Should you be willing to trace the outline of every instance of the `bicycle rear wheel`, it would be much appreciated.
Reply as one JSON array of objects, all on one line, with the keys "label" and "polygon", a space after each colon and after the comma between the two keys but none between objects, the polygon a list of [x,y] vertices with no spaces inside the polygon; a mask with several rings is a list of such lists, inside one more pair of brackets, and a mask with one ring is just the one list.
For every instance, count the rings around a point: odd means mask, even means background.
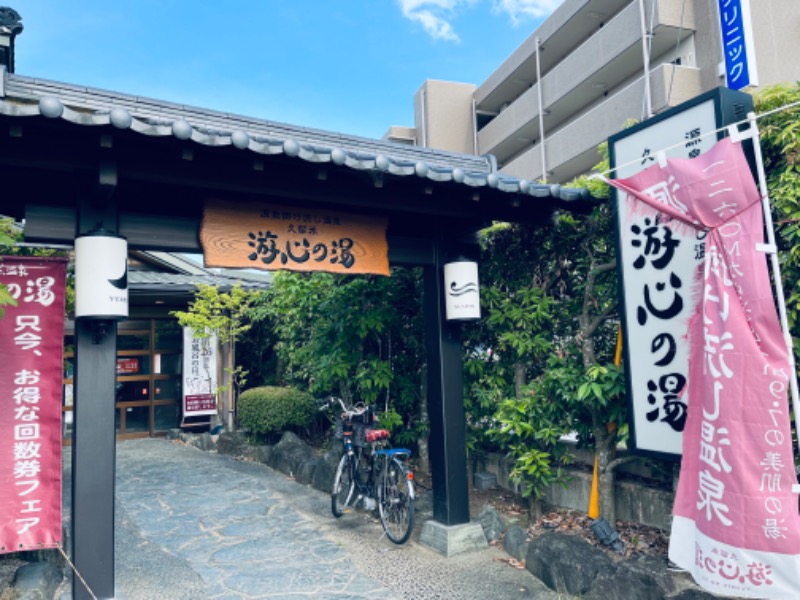
[{"label": "bicycle rear wheel", "polygon": [[413,484],[403,463],[392,457],[387,463],[381,473],[377,488],[379,515],[384,530],[391,541],[396,544],[403,544],[408,540],[413,530],[415,518]]},{"label": "bicycle rear wheel", "polygon": [[333,516],[338,518],[350,510],[350,504],[354,499],[355,492],[354,467],[354,463],[353,458],[345,454],[340,460],[335,477],[331,497],[331,508]]}]

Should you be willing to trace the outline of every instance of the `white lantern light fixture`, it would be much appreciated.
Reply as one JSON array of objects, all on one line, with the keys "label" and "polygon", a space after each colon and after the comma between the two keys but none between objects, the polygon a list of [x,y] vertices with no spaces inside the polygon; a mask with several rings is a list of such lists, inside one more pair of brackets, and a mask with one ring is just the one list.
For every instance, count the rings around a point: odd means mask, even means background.
[{"label": "white lantern light fixture", "polygon": [[478,266],[475,262],[460,259],[444,265],[446,317],[447,321],[468,321],[481,319],[478,271]]},{"label": "white lantern light fixture", "polygon": [[75,238],[75,317],[79,319],[114,320],[122,320],[128,318],[128,293],[127,242],[126,238],[104,230],[96,230]]}]

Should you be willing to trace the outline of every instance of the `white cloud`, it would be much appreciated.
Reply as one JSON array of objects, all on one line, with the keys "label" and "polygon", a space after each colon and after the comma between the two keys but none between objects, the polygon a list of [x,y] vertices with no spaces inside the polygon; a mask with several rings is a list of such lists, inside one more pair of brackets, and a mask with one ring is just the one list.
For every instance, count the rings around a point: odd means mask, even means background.
[{"label": "white cloud", "polygon": [[450,21],[456,14],[457,9],[463,6],[471,4],[474,0],[398,0],[403,14],[407,18],[422,25],[426,32],[435,39],[456,42],[460,42],[460,38],[455,32]]},{"label": "white cloud", "polygon": [[[434,39],[459,43],[460,39],[452,24],[453,19],[457,17],[460,10],[472,5],[481,0],[397,0],[404,16],[408,19],[421,25],[428,34]],[[558,6],[562,4],[564,0],[492,0],[492,11],[496,14],[504,13],[508,15],[512,22],[516,26],[529,19],[539,19],[549,16]]]},{"label": "white cloud", "polygon": [[507,13],[511,19],[513,24],[517,25],[527,18],[540,19],[549,16],[558,6],[562,4],[563,0],[493,0],[493,11],[500,13]]}]

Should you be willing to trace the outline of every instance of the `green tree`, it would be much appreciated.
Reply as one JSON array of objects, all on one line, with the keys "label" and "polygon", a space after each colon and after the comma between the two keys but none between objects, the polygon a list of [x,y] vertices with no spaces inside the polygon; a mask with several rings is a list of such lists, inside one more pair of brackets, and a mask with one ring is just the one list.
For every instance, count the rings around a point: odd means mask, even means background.
[{"label": "green tree", "polygon": [[305,388],[315,395],[335,394],[350,402],[355,400],[377,405],[384,414],[383,420],[392,430],[397,443],[412,444],[427,432],[426,419],[421,415],[423,343],[420,297],[421,279],[419,270],[392,269],[391,277],[371,276],[356,277],[323,273],[277,272],[272,288],[260,297],[255,308],[263,319],[267,319],[273,324],[277,342],[275,349],[280,366],[279,384]]},{"label": "green tree", "polygon": [[[513,481],[521,486],[523,496],[528,499],[529,515],[533,520],[541,516],[541,500],[548,488],[566,482],[566,474],[563,469],[572,459],[567,447],[560,443],[561,437],[571,431],[570,414],[563,411],[563,406],[570,401],[565,396],[569,387],[559,380],[566,374],[559,364],[557,369],[546,370],[522,389],[520,395],[500,401],[495,416],[498,426],[488,432],[515,462],[510,474]],[[555,362],[552,356],[547,363]]]},{"label": "green tree", "polygon": [[556,332],[564,330],[569,324],[558,304],[570,295],[568,273],[569,257],[575,251],[560,239],[562,224],[557,219],[537,224],[497,224],[481,233],[481,295],[484,318],[465,329],[465,400],[468,417],[468,444],[472,450],[502,450],[496,437],[486,435],[496,424],[495,413],[500,402],[509,398],[520,397],[525,386],[542,374],[546,356],[553,351]]},{"label": "green tree", "polygon": [[[215,335],[221,347],[227,347],[225,372],[231,385],[222,385],[214,392],[225,394],[227,407],[231,413],[234,409],[236,394],[246,382],[247,374],[241,366],[234,366],[235,344],[242,334],[248,331],[250,326],[245,317],[248,308],[253,299],[253,294],[245,290],[238,282],[229,292],[220,292],[216,286],[200,284],[187,311],[174,311],[169,314],[176,317],[181,326],[190,327],[197,338],[207,338]],[[231,426],[232,422],[225,425]]]},{"label": "green tree", "polygon": [[11,305],[12,307],[17,305],[16,301],[10,294],[6,288],[0,283],[0,318],[3,317],[5,312],[3,307]]},{"label": "green tree", "polygon": [[[557,481],[566,458],[552,438],[570,430],[578,432],[580,443],[594,447],[599,455],[602,515],[614,522],[614,469],[622,462],[614,457],[615,446],[625,435],[626,404],[622,373],[613,363],[619,322],[613,221],[610,204],[603,200],[589,214],[557,213],[548,221],[533,225],[497,226],[485,233],[482,279],[489,282],[485,305],[488,315],[478,337],[498,351],[479,368],[468,369],[472,404],[495,405],[494,421],[499,423],[493,437],[517,458],[515,469],[535,501],[547,485]],[[603,182],[582,178],[569,185],[589,188],[595,198],[608,198],[608,188]],[[605,170],[608,166],[607,158],[596,169]],[[538,297],[534,302],[524,301],[525,296]],[[528,419],[529,427],[522,427],[520,419]],[[549,402],[551,409],[546,410],[539,404]],[[472,351],[472,357],[486,358]]]},{"label": "green tree", "polygon": [[[10,218],[0,216],[0,255],[27,256],[69,256],[66,251],[43,247],[24,247],[16,246],[17,242],[23,241],[23,228]],[[68,266],[65,296],[65,310],[67,315],[74,313],[74,284],[73,265]],[[0,283],[0,318],[4,313],[3,306],[16,306],[16,302],[10,295],[5,287]]]},{"label": "green tree", "polygon": [[[0,255],[6,254],[10,253],[16,240],[12,235],[11,227],[14,222],[10,219],[4,219],[0,218]],[[16,306],[17,304],[15,300],[8,291],[6,287],[0,284],[0,319],[4,314],[3,306]]]},{"label": "green tree", "polygon": [[[620,321],[618,311],[618,291],[613,214],[610,204],[606,201],[597,206],[587,217],[574,219],[577,251],[574,258],[572,274],[575,292],[574,301],[568,311],[578,326],[567,339],[569,343],[563,350],[563,368],[574,373],[577,390],[571,394],[565,410],[571,410],[580,441],[594,448],[598,463],[598,479],[600,515],[613,524],[615,520],[615,468],[630,459],[615,459],[616,446],[626,437],[627,406],[622,371],[613,364]],[[592,193],[608,195],[607,190],[597,187]],[[603,171],[609,165],[605,159],[596,169]],[[578,186],[590,183],[583,179],[573,183]]]},{"label": "green tree", "polygon": [[[787,315],[794,343],[795,357],[800,356],[800,288],[797,284],[800,279],[800,105],[800,84],[784,83],[766,87],[753,98],[757,114],[770,114],[758,120],[764,165],[779,251],[781,274],[786,300]],[[782,110],[778,110],[788,106],[792,107]]]},{"label": "green tree", "polygon": [[251,327],[243,337],[237,342],[237,361],[247,373],[247,387],[276,386],[280,380],[280,365],[275,351],[275,347],[279,340],[275,330],[275,324],[267,309],[268,299],[268,291],[255,292],[244,318]]}]

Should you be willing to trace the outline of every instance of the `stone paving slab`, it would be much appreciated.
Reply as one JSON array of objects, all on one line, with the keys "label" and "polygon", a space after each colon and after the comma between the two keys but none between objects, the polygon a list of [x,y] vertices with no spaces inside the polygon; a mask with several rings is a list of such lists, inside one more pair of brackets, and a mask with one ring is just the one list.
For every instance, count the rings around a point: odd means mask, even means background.
[{"label": "stone paving slab", "polygon": [[[441,599],[534,598],[553,600],[558,597],[527,571],[514,569],[498,559],[508,556],[497,548],[446,558],[418,544],[419,528],[406,545],[396,546],[383,536],[378,520],[360,511],[335,520],[330,513],[330,496],[298,483],[261,464],[241,461],[164,439],[126,440],[117,444],[116,566],[117,596],[123,600],[232,600],[309,598],[339,600]],[[68,590],[61,595],[62,600],[70,598]]]}]

